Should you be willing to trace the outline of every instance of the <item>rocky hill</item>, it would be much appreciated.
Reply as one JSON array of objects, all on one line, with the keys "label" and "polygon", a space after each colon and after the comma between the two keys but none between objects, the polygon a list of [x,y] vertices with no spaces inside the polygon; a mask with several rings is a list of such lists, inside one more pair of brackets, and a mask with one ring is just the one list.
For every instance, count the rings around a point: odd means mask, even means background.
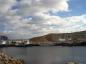
[{"label": "rocky hill", "polygon": [[85,42],[86,40],[86,31],[81,31],[83,32],[79,32],[69,33],[58,33],[60,34],[56,33],[53,33],[42,36],[38,37],[31,38],[30,41],[31,44],[47,44],[60,43],[68,43],[69,44],[74,43],[78,43]]}]

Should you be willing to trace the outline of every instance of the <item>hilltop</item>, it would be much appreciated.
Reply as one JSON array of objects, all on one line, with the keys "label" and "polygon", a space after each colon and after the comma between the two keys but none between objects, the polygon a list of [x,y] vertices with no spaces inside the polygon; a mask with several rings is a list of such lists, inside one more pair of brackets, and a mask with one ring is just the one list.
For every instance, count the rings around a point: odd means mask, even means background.
[{"label": "hilltop", "polygon": [[86,31],[81,31],[81,32],[67,33],[58,33],[60,34],[56,33],[52,33],[42,36],[31,38],[30,41],[31,44],[53,44],[57,43],[55,44],[63,43],[72,44],[77,43],[78,44],[86,41]]}]

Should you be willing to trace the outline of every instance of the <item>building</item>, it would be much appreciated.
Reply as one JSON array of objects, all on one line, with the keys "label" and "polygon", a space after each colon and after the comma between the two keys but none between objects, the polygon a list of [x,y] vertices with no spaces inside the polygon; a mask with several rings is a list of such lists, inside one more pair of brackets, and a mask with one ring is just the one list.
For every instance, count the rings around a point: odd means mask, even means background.
[{"label": "building", "polygon": [[15,39],[11,40],[8,40],[8,44],[11,45],[24,45],[29,44],[29,40],[27,39]]},{"label": "building", "polygon": [[6,36],[0,35],[0,40],[8,40],[8,37]]}]

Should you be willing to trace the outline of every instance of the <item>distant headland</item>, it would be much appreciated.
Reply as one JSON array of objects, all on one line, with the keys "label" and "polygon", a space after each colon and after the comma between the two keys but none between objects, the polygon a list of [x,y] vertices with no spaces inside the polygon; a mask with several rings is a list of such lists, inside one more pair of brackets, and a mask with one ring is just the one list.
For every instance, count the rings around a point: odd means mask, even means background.
[{"label": "distant headland", "polygon": [[86,31],[81,31],[81,32],[67,33],[58,33],[60,34],[56,33],[53,33],[42,36],[30,38],[31,39],[14,39],[12,40],[11,38],[11,40],[6,36],[0,36],[0,44],[6,46],[6,45],[9,46],[40,46],[44,45],[55,46],[86,46]]}]

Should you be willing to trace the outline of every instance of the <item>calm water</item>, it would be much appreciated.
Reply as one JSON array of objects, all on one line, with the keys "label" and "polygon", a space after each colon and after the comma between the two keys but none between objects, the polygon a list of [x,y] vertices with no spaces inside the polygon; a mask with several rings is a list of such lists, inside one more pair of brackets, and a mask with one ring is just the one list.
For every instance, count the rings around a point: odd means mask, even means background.
[{"label": "calm water", "polygon": [[1,48],[4,52],[10,56],[17,57],[15,58],[20,58],[25,59],[23,60],[27,63],[25,64],[65,64],[65,62],[71,61],[75,61],[80,63],[81,64],[86,64],[86,47],[64,47],[52,46],[50,47],[31,47],[21,48],[15,47]]}]

